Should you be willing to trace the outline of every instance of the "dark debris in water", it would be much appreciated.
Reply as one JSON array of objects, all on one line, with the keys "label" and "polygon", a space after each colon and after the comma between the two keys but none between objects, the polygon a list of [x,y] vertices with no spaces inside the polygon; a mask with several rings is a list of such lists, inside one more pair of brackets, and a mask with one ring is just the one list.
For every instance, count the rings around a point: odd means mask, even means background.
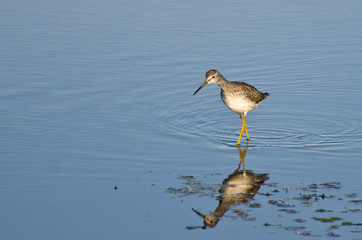
[{"label": "dark debris in water", "polygon": [[293,231],[293,232],[302,230],[306,228],[307,227],[301,226],[288,226],[284,227],[281,227],[284,229],[288,231]]},{"label": "dark debris in water", "polygon": [[256,217],[250,217],[249,213],[246,213],[248,212],[241,210],[243,209],[233,209],[232,211],[232,215],[228,216],[229,217],[235,220],[240,219],[240,220],[251,221],[255,221],[256,219]]},{"label": "dark debris in water", "polygon": [[357,197],[357,194],[355,193],[349,193],[351,194],[346,194],[344,195],[348,198],[353,198]]},{"label": "dark debris in water", "polygon": [[362,226],[362,222],[355,223],[349,222],[342,222],[342,224],[340,225],[345,226]]},{"label": "dark debris in water", "polygon": [[308,190],[317,189],[340,189],[341,187],[341,183],[337,182],[328,182],[326,183],[317,184],[315,183],[311,184],[308,186]]},{"label": "dark debris in water", "polygon": [[281,224],[267,223],[267,222],[263,224],[265,227],[274,226],[283,226]]},{"label": "dark debris in water", "polygon": [[299,231],[295,233],[298,235],[307,236],[311,236],[311,232],[309,231],[305,231],[301,232]]},{"label": "dark debris in water", "polygon": [[193,176],[184,176],[180,175],[179,178],[179,179],[183,180],[194,179],[196,178]]},{"label": "dark debris in water", "polygon": [[351,199],[353,200],[349,200],[349,202],[353,203],[357,205],[358,205],[362,204],[362,199]]},{"label": "dark debris in water", "polygon": [[306,220],[301,218],[295,218],[292,220],[299,223],[303,223],[307,221]]},{"label": "dark debris in water", "polygon": [[331,231],[329,233],[328,231],[328,236],[331,237],[340,237],[340,235]]},{"label": "dark debris in water", "polygon": [[337,217],[322,218],[318,217],[317,217],[313,217],[311,218],[317,221],[319,221],[325,223],[339,221],[344,219]]},{"label": "dark debris in water", "polygon": [[359,208],[350,208],[342,210],[339,212],[344,213],[356,213],[361,212],[361,209]]},{"label": "dark debris in water", "polygon": [[285,200],[284,199],[281,199],[277,200],[270,200],[267,202],[278,207],[289,208],[295,207],[295,205],[290,203],[285,202]]},{"label": "dark debris in water", "polygon": [[[353,221],[355,214],[360,214],[362,210],[354,206],[362,204],[362,199],[358,198],[358,194],[354,193],[344,193],[342,184],[338,182],[327,182],[325,183],[314,183],[304,186],[301,184],[295,187],[287,187],[277,188],[277,184],[270,184],[264,183],[260,185],[260,190],[248,200],[230,203],[225,211],[229,211],[224,216],[219,218],[220,222],[224,217],[233,220],[253,221],[261,226],[281,229],[302,236],[306,236],[321,237],[325,236],[332,237],[343,237],[344,233],[349,232],[355,234],[357,239],[362,232],[362,222]],[[178,176],[182,182],[182,186],[178,188],[173,187],[169,187],[166,191],[171,194],[181,197],[192,196],[207,196],[216,199],[215,205],[214,209],[209,209],[210,214],[216,208],[215,212],[223,210],[220,204],[226,193],[221,190],[226,187],[223,183],[217,184],[211,184],[200,181],[220,174],[206,174],[199,176]],[[288,218],[290,219],[289,224],[284,221]],[[271,219],[266,222],[262,217],[266,219]],[[289,218],[292,214],[295,218]],[[245,195],[239,193],[240,197]],[[263,212],[263,208],[268,209]]]},{"label": "dark debris in water", "polygon": [[278,211],[286,212],[286,213],[290,214],[294,214],[298,213],[298,211],[294,209],[288,209],[284,208],[282,209],[278,209]]},{"label": "dark debris in water", "polygon": [[333,210],[321,208],[317,209],[314,211],[316,212],[322,213],[327,212],[333,212]]},{"label": "dark debris in water", "polygon": [[261,204],[257,202],[248,202],[247,205],[248,207],[253,208],[260,208],[261,206]]},{"label": "dark debris in water", "polygon": [[184,186],[180,188],[169,187],[166,190],[168,193],[178,195],[179,197],[192,196],[194,195],[199,196],[208,196],[217,197],[219,194],[219,190],[221,186],[220,184],[207,184],[201,181],[197,180],[195,176],[185,176],[179,175],[179,179],[185,181],[183,182]]},{"label": "dark debris in water", "polygon": [[264,193],[265,192],[259,192],[258,195],[268,196],[267,197],[274,195],[273,194],[268,192]]}]

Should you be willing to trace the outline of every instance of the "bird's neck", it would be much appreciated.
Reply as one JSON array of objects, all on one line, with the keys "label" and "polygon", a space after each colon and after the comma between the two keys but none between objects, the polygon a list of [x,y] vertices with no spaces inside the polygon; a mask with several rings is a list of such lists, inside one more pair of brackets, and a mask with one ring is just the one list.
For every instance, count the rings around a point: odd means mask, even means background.
[{"label": "bird's neck", "polygon": [[221,75],[216,84],[221,88],[223,89],[226,85],[228,85],[229,82],[222,76]]}]

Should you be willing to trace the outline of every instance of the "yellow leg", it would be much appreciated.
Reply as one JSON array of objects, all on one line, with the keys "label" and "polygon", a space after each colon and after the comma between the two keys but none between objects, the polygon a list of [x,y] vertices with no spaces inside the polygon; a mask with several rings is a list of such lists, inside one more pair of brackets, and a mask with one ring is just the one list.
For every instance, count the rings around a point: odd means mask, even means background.
[{"label": "yellow leg", "polygon": [[[240,131],[239,137],[237,142],[237,146],[239,146],[242,135],[244,131],[244,123]],[[239,115],[242,121],[243,121],[242,117],[239,112]]]},{"label": "yellow leg", "polygon": [[245,122],[246,117],[244,113],[244,119],[242,119],[243,121],[243,126],[245,126],[245,131],[247,136],[247,140],[249,140],[249,137],[246,123]]},{"label": "yellow leg", "polygon": [[244,120],[242,117],[240,113],[239,114],[239,115],[243,124],[242,129],[241,127],[239,138],[237,144],[238,146],[240,143],[240,142],[243,132],[245,131],[247,136],[247,140],[249,140],[249,134],[248,136],[247,126],[245,122],[245,117],[246,117],[244,113]]}]

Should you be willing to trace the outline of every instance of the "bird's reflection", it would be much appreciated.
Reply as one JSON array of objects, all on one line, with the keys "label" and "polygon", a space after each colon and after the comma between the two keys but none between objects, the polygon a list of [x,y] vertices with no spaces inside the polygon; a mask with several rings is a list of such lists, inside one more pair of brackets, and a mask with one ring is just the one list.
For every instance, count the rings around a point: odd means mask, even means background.
[{"label": "bird's reflection", "polygon": [[[245,166],[244,159],[245,159],[249,141],[248,140],[246,146],[242,149],[238,146],[240,157],[240,162],[237,169],[223,181],[221,189],[218,191],[222,194],[219,198],[219,202],[218,206],[211,214],[207,215],[203,214],[195,209],[192,209],[196,214],[202,217],[204,222],[204,226],[200,226],[186,227],[189,229],[201,228],[205,229],[206,228],[215,227],[224,214],[228,211],[230,207],[247,202],[254,197],[260,188],[261,184],[265,181],[269,179],[268,174],[257,174],[247,170],[245,170]],[[242,171],[240,169],[242,165]]]}]

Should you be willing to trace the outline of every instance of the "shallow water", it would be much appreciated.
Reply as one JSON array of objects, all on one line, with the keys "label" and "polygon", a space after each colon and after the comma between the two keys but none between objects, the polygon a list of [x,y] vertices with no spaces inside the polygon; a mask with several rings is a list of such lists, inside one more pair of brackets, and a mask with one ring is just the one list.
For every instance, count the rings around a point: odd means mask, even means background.
[{"label": "shallow water", "polygon": [[[362,31],[361,3],[357,1],[306,1],[302,3],[278,1],[245,2],[231,1],[221,3],[199,2],[116,2],[79,1],[75,2],[20,1],[3,3],[0,16],[0,85],[0,203],[0,239],[124,239],[158,238],[184,239],[233,237],[238,233],[249,239],[294,238],[301,235],[331,238],[337,235],[347,239],[361,239],[360,214],[362,193],[361,174],[362,139],[361,120]],[[202,230],[194,227],[203,226],[203,221],[192,209],[206,215],[211,214],[225,197],[223,182],[239,167],[240,155],[236,143],[241,124],[239,117],[222,104],[217,85],[209,85],[193,96],[194,92],[204,80],[204,73],[211,68],[217,68],[228,80],[247,82],[272,95],[246,117],[250,138],[244,161],[247,172],[268,177],[264,182],[256,184],[257,192],[242,202],[230,203],[215,227]],[[243,150],[246,143],[245,136],[241,143]]]}]

